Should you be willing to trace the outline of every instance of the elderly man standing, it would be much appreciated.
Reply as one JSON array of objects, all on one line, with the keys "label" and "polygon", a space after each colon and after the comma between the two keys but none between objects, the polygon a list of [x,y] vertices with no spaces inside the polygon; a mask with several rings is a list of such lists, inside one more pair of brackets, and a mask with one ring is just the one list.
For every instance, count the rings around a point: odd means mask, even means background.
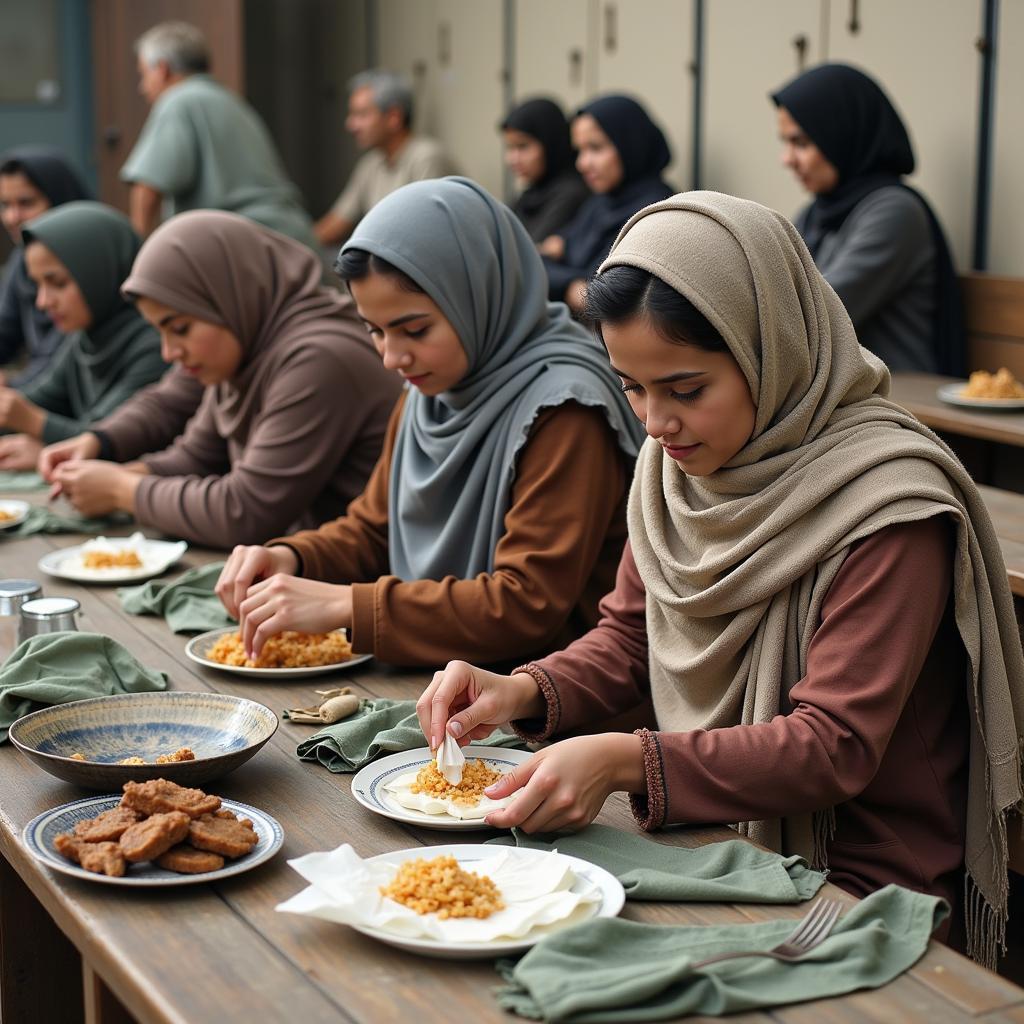
[{"label": "elderly man standing", "polygon": [[134,148],[120,172],[121,179],[131,184],[130,210],[133,227],[144,237],[152,232],[163,217],[193,209],[212,208],[238,213],[316,249],[310,218],[302,206],[298,190],[288,178],[265,124],[247,103],[209,76],[210,57],[206,39],[196,27],[182,22],[164,22],[148,30],[135,43],[140,81],[139,90],[152,108]]},{"label": "elderly man standing", "polygon": [[332,208],[317,221],[314,228],[318,240],[324,245],[339,243],[350,234],[361,218],[379,201],[400,187],[418,180],[441,177],[454,173],[454,168],[436,140],[412,133],[413,92],[403,76],[384,70],[370,70],[355,76],[349,83],[349,110],[345,127],[354,137],[360,149],[367,150],[356,165],[343,191]]}]

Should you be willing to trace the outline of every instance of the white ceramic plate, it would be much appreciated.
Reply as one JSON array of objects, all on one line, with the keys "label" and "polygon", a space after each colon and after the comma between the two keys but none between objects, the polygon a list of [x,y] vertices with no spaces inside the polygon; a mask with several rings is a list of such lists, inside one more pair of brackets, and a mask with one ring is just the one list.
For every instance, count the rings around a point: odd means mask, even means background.
[{"label": "white ceramic plate", "polygon": [[209,651],[221,637],[238,631],[238,627],[224,627],[201,634],[188,641],[185,650],[186,655],[195,662],[210,668],[240,675],[259,678],[280,677],[292,679],[333,673],[348,670],[371,659],[372,654],[356,655],[345,661],[326,665],[291,668],[258,668],[239,666],[231,666],[209,659],[207,655]]},{"label": "white ceramic plate", "polygon": [[[434,759],[429,746],[390,755],[371,762],[356,773],[351,782],[352,792],[358,802],[373,812],[400,822],[441,830],[462,831],[477,831],[490,828],[482,819],[464,820],[446,814],[430,814],[403,806],[383,787],[402,774],[419,770]],[[504,773],[532,757],[531,751],[509,748],[469,745],[462,750],[468,759],[479,758]]]},{"label": "white ceramic plate", "polygon": [[[522,937],[470,943],[447,942],[428,938],[414,938],[367,926],[353,926],[357,931],[387,944],[416,953],[449,959],[469,960],[500,957],[524,952],[549,934],[581,922],[580,917],[571,920],[535,928]],[[563,855],[570,862],[574,873],[601,891],[601,902],[593,905],[593,911],[587,920],[597,917],[616,917],[625,903],[624,889],[618,879],[605,869],[578,858]],[[493,848],[478,844],[457,844],[413,848],[367,858],[367,863],[381,862],[398,863],[418,858],[430,859],[442,855],[454,856],[462,867],[472,871],[475,863],[493,854]],[[542,858],[552,855],[547,851],[521,848],[517,854]],[[582,883],[578,880],[573,890]]]},{"label": "white ceramic plate", "polygon": [[283,831],[279,823],[269,815],[249,805],[227,800],[222,800],[222,807],[251,820],[258,837],[258,843],[249,854],[234,860],[226,860],[224,868],[199,874],[181,874],[165,870],[149,862],[129,865],[124,877],[112,877],[87,871],[58,853],[52,845],[58,833],[71,832],[77,822],[94,817],[118,805],[121,799],[119,795],[89,797],[61,805],[34,818],[23,830],[23,841],[30,852],[50,869],[90,881],[125,887],[167,887],[211,882],[248,871],[272,857],[283,844]]},{"label": "white ceramic plate", "polygon": [[[172,542],[146,539],[142,542],[139,555],[144,564],[138,568],[85,569],[78,561],[84,545],[78,545],[49,552],[40,559],[38,565],[41,570],[52,576],[85,583],[123,583],[141,580],[160,575],[177,562],[187,552],[188,546],[184,541]],[[123,548],[136,543],[130,538],[105,538],[112,548]]]},{"label": "white ceramic plate", "polygon": [[6,529],[16,526],[25,520],[31,507],[29,503],[21,500],[12,499],[8,500],[0,500],[0,510],[15,518],[9,519],[4,518],[0,519],[0,530]]},{"label": "white ceramic plate", "polygon": [[962,392],[967,382],[957,382],[941,386],[937,391],[937,395],[942,401],[958,406],[988,411],[1019,411],[1024,410],[1024,399],[983,399],[964,397]]}]

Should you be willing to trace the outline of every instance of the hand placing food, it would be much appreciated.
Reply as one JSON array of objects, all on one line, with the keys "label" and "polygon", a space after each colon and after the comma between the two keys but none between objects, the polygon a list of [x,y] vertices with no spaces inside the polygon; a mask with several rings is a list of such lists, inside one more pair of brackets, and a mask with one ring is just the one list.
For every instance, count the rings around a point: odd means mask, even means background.
[{"label": "hand placing food", "polygon": [[644,792],[646,788],[641,742],[638,736],[622,733],[608,733],[569,738],[540,751],[527,761],[509,771],[483,792],[493,801],[518,794],[508,806],[488,814],[485,820],[491,827],[502,828],[519,827],[529,833],[581,829],[595,819],[609,796],[617,791]]},{"label": "hand placing food", "polygon": [[65,462],[97,458],[100,453],[100,440],[93,432],[87,432],[47,446],[41,450],[38,461],[38,472],[49,482],[53,482],[56,467]]},{"label": "hand placing food", "polygon": [[32,470],[35,466],[42,447],[41,442],[24,434],[15,434],[0,437],[0,470]]},{"label": "hand placing food", "polygon": [[87,459],[78,461],[69,461],[59,464],[53,474],[53,482],[60,485],[63,494],[80,514],[89,517],[102,516],[117,510],[133,512],[135,492],[141,479],[139,475],[127,471],[118,464],[104,461]]},{"label": "hand placing food", "polygon": [[505,676],[481,669],[462,661],[451,661],[443,671],[435,672],[431,682],[417,702],[416,709],[419,722],[432,750],[436,750],[443,740],[446,729],[461,745],[486,737],[499,726],[514,719],[536,717],[544,713],[544,703],[536,683],[528,673]]},{"label": "hand placing food", "polygon": [[259,658],[263,647],[269,638],[287,630],[316,634],[350,626],[352,617],[351,588],[283,574],[277,574],[251,586],[239,607],[240,634],[247,657],[255,661]]},{"label": "hand placing food", "polygon": [[229,614],[236,619],[241,619],[240,607],[252,585],[278,574],[295,575],[299,566],[298,558],[292,549],[283,545],[268,547],[257,545],[236,545],[232,551],[217,581],[215,592]]}]

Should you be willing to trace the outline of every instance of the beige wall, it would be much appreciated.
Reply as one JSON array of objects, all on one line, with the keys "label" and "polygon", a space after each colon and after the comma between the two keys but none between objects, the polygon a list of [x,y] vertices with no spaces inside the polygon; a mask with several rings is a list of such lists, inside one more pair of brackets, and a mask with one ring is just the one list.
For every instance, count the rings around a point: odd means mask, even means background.
[{"label": "beige wall", "polygon": [[[791,216],[807,199],[780,164],[774,114],[767,94],[805,67],[824,60],[848,60],[880,79],[908,124],[919,162],[911,181],[931,199],[947,231],[959,269],[968,269],[972,242],[981,57],[975,43],[982,30],[982,0],[812,0],[705,0],[702,185],[754,198]],[[503,179],[497,124],[504,113],[505,73],[516,97],[553,94],[570,110],[598,92],[627,91],[642,100],[667,133],[676,156],[666,176],[679,189],[691,188],[694,0],[511,0],[512,40],[506,40],[503,0],[378,0],[381,64],[410,72],[422,94],[422,127],[440,136],[465,171],[501,195]],[[1018,129],[1020,96],[1024,95],[1024,0],[1006,0],[1002,5],[990,270],[1024,276],[1024,137]],[[512,52],[511,65],[505,68],[508,41]],[[859,22],[849,24],[854,8]]]}]

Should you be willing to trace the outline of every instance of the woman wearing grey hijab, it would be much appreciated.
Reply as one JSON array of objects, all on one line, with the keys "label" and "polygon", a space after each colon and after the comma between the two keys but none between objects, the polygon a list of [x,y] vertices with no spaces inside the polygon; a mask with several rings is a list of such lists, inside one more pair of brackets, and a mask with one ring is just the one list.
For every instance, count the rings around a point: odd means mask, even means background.
[{"label": "woman wearing grey hijab", "polygon": [[640,435],[597,343],[558,303],[548,303],[545,272],[529,236],[510,210],[468,179],[452,178],[410,184],[383,200],[363,221],[340,255],[337,269],[348,284],[385,365],[400,373],[409,386],[390,423],[384,451],[363,495],[335,523],[251,548],[235,549],[217,586],[227,609],[240,618],[246,650],[255,657],[268,637],[287,629],[349,628],[355,650],[401,664],[435,664],[470,654],[488,663],[547,648],[595,623],[598,601],[611,584],[624,536],[623,506]]}]

